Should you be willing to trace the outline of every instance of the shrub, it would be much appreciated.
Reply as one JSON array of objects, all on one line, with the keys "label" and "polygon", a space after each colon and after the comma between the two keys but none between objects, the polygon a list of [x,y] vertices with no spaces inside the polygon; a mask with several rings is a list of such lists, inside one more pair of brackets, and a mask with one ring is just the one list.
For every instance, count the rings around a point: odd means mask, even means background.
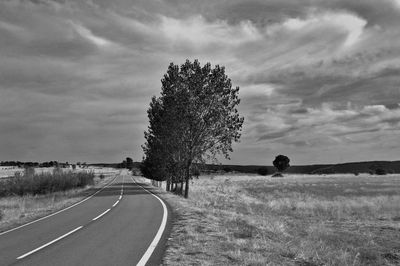
[{"label": "shrub", "polygon": [[268,168],[266,167],[261,167],[257,169],[257,173],[260,175],[264,176],[268,175]]},{"label": "shrub", "polygon": [[104,174],[100,174],[99,177],[100,179],[104,179],[105,177],[105,175]]},{"label": "shrub", "polygon": [[80,187],[84,187],[87,185],[92,185],[94,182],[94,172],[85,173],[87,172],[81,172],[75,173],[70,171],[68,172],[57,171],[56,168],[53,174],[45,173],[30,175],[22,175],[16,172],[15,177],[0,181],[0,196],[18,195],[21,196],[28,194],[36,195],[39,194],[44,194],[59,191],[65,191],[69,189]]}]

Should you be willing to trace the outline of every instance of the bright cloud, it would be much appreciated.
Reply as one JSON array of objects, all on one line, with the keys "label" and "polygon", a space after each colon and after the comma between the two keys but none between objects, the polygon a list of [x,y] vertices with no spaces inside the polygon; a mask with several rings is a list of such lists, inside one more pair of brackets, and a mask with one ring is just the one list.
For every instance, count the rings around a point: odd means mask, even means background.
[{"label": "bright cloud", "polygon": [[257,29],[248,21],[243,21],[239,24],[234,26],[228,24],[224,21],[216,21],[212,23],[205,21],[203,17],[197,16],[184,20],[161,16],[161,30],[165,37],[174,42],[187,41],[194,45],[205,45],[216,44],[219,46],[237,44],[242,44],[248,42],[253,42],[261,39],[262,38]]},{"label": "bright cloud", "polygon": [[303,30],[306,28],[321,27],[324,25],[331,25],[347,31],[347,37],[344,43],[344,46],[347,47],[351,46],[357,42],[361,36],[363,32],[363,30],[367,23],[364,19],[362,19],[357,16],[351,14],[345,13],[328,13],[322,14],[312,15],[305,19],[294,18],[290,18],[281,24],[282,26],[290,30],[296,30],[294,31]]},{"label": "bright cloud", "polygon": [[71,25],[76,31],[78,34],[84,38],[85,38],[90,41],[94,44],[100,47],[106,47],[111,45],[112,44],[110,41],[95,35],[88,29],[82,26],[71,21],[69,21]]}]

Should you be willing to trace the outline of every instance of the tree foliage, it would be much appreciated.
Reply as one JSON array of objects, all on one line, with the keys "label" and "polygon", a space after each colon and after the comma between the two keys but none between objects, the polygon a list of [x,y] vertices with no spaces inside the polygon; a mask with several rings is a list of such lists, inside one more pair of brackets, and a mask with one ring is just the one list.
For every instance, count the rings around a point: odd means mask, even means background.
[{"label": "tree foliage", "polygon": [[290,163],[289,165],[290,159],[286,156],[282,155],[278,155],[273,162],[273,165],[281,172],[285,170],[289,167],[290,167]]},{"label": "tree foliage", "polygon": [[133,159],[129,157],[127,157],[126,160],[126,167],[127,169],[132,170],[133,166]]},{"label": "tree foliage", "polygon": [[180,66],[171,63],[166,73],[161,81],[162,85],[160,97],[152,97],[148,111],[149,125],[148,130],[145,134],[146,142],[143,146],[144,154],[143,164],[145,175],[152,179],[176,182],[186,182],[185,189],[185,197],[188,196],[189,179],[191,178],[193,164],[201,164],[208,160],[215,159],[218,154],[228,158],[232,148],[232,143],[238,141],[240,137],[240,133],[244,119],[239,115],[237,107],[240,102],[238,95],[239,87],[232,88],[231,81],[225,73],[225,68],[217,65],[213,69],[209,63],[202,66],[196,59],[193,63],[188,60]]}]

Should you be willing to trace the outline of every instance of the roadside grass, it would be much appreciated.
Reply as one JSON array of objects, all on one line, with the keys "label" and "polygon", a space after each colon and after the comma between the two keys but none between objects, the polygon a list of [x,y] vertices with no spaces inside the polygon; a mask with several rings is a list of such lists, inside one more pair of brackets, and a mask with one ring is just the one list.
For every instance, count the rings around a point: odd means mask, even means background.
[{"label": "roadside grass", "polygon": [[163,195],[176,211],[176,218],[167,247],[164,259],[164,265],[327,265],[400,265],[400,176],[338,175],[318,176],[288,175],[283,178],[276,178],[255,176],[202,176],[191,184],[190,198],[186,200],[171,194]]},{"label": "roadside grass", "polygon": [[39,218],[47,215],[62,209],[80,201],[91,193],[91,189],[102,187],[113,179],[116,175],[106,175],[106,178],[95,177],[93,184],[82,187],[40,195],[24,194],[23,196],[11,195],[13,196],[0,197],[0,232],[2,232],[17,226]]}]

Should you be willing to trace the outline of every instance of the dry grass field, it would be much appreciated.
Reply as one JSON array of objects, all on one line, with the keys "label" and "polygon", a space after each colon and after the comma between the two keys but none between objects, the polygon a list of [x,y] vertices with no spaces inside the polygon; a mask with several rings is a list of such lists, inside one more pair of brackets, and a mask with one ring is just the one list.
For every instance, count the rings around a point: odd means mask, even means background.
[{"label": "dry grass field", "polygon": [[0,232],[4,231],[11,228],[49,214],[71,205],[81,200],[93,192],[89,189],[100,187],[112,180],[120,171],[115,169],[105,168],[103,169],[97,168],[92,170],[98,175],[103,174],[104,178],[95,178],[95,184],[92,186],[88,186],[84,188],[74,189],[68,190],[64,192],[58,192],[42,195],[32,195],[18,196],[0,197]]},{"label": "dry grass field", "polygon": [[315,176],[287,175],[283,178],[273,178],[269,177],[224,175],[225,176],[202,176],[192,183],[190,199],[186,200],[170,194],[164,194],[166,198],[176,210],[177,219],[174,224],[164,260],[164,265],[300,265],[304,266],[323,265],[400,265],[400,176],[340,175]]}]

